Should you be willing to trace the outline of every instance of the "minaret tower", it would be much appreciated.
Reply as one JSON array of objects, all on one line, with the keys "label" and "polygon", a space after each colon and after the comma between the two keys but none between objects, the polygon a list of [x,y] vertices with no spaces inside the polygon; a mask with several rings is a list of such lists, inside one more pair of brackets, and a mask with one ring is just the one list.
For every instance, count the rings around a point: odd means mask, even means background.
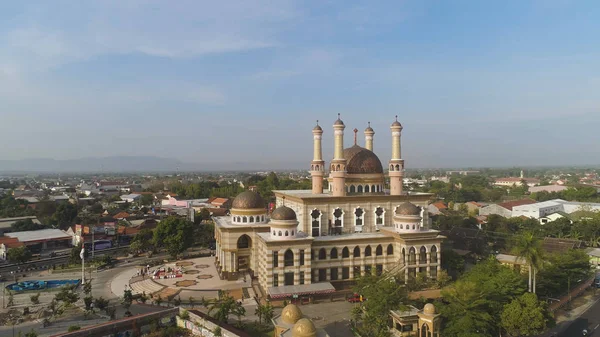
[{"label": "minaret tower", "polygon": [[311,162],[312,190],[313,194],[323,194],[324,163],[322,156],[322,138],[323,130],[319,125],[317,119],[317,125],[312,129],[313,136],[314,150],[313,159]]},{"label": "minaret tower", "polygon": [[334,130],[334,157],[331,163],[331,170],[330,175],[332,179],[332,190],[333,196],[346,196],[346,190],[345,182],[346,174],[346,160],[343,155],[343,138],[345,126],[343,122],[340,118],[340,114],[338,114],[338,119],[335,121],[333,126]]},{"label": "minaret tower", "polygon": [[373,137],[375,133],[373,129],[371,128],[370,123],[371,122],[368,122],[368,126],[365,130],[364,132],[365,138],[365,148],[371,151],[373,151]]},{"label": "minaret tower", "polygon": [[391,127],[392,135],[392,156],[389,165],[390,189],[390,195],[402,195],[403,185],[404,161],[401,157],[401,132],[403,128],[401,124],[398,121],[396,115],[396,120],[392,123]]}]

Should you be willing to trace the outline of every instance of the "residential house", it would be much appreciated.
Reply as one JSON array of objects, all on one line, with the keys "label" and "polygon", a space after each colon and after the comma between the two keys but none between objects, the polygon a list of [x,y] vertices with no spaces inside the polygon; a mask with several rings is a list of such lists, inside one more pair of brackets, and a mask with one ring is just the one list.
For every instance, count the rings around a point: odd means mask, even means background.
[{"label": "residential house", "polygon": [[498,254],[497,253],[496,258],[501,264],[512,268],[516,271],[520,271],[522,273],[528,273],[528,265],[526,259],[512,255],[502,254]]},{"label": "residential house", "polygon": [[528,186],[529,187],[533,187],[540,184],[540,179],[532,178],[509,177],[505,177],[503,178],[497,178],[494,183],[494,185],[507,187],[520,186],[523,184],[523,180]]},{"label": "residential house", "polygon": [[26,220],[30,220],[34,223],[40,225],[41,225],[41,223],[37,218],[36,216],[25,216],[23,217],[1,218],[0,219],[0,235],[3,235],[5,233],[12,232],[12,225],[18,221]]},{"label": "residential house", "polygon": [[7,256],[8,250],[12,248],[16,248],[24,246],[24,243],[20,242],[17,238],[3,236],[1,237],[0,238],[0,259],[5,260],[7,260]]},{"label": "residential house", "polygon": [[138,201],[141,199],[141,195],[139,194],[125,194],[127,195],[122,195],[120,196],[121,200],[129,203],[133,203]]},{"label": "residential house", "polygon": [[561,218],[567,218],[572,225],[573,222],[570,217],[570,215],[564,212],[560,211],[557,212],[553,213],[543,216],[539,218],[540,224],[545,224],[550,222],[555,221]]},{"label": "residential house", "polygon": [[431,204],[429,204],[427,209],[430,214],[433,215],[438,215],[440,214],[445,210],[449,208],[443,202],[439,201]]},{"label": "residential house", "polygon": [[529,188],[529,193],[547,192],[551,193],[552,192],[560,192],[568,189],[568,187],[567,186],[557,185],[545,185],[541,186],[534,186]]}]

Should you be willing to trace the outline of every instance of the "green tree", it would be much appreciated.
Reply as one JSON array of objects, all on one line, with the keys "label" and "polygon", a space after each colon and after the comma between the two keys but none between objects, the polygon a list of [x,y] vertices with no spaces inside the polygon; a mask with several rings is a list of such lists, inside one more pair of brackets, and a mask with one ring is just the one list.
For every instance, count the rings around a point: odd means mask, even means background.
[{"label": "green tree", "polygon": [[567,291],[570,285],[576,285],[577,281],[586,279],[590,277],[590,271],[589,258],[584,250],[576,249],[571,249],[567,251],[547,255],[547,262],[539,273],[537,292],[539,296],[550,297],[558,297]]},{"label": "green tree", "polygon": [[81,329],[80,326],[74,325],[72,325],[68,327],[68,332],[70,332],[77,331]]},{"label": "green tree", "polygon": [[33,329],[29,332],[25,333],[24,337],[38,337],[38,335]]},{"label": "green tree", "polygon": [[145,228],[140,230],[131,242],[130,247],[131,252],[136,253],[150,251],[154,249],[153,240],[153,232],[149,229]]},{"label": "green tree", "polygon": [[211,302],[209,306],[208,314],[213,316],[216,319],[221,322],[228,323],[229,317],[231,314],[235,314],[238,306],[240,305],[233,297],[226,293],[222,291],[220,291],[219,299],[216,299]]},{"label": "green tree", "polygon": [[133,302],[133,295],[131,290],[124,290],[122,302],[121,302],[126,311],[125,315],[128,316],[132,315],[131,314],[129,311],[129,309],[131,306]]},{"label": "green tree", "polygon": [[500,264],[493,256],[477,264],[470,270],[464,274],[452,285],[441,291],[445,302],[439,304],[440,310],[445,322],[443,336],[453,337],[475,336],[478,330],[479,336],[497,336],[500,328],[499,324],[501,313],[505,304],[509,303],[515,298],[523,294],[526,289],[524,278],[516,271]]},{"label": "green tree", "polygon": [[156,227],[153,238],[154,244],[158,247],[164,247],[171,256],[175,258],[192,246],[194,239],[194,225],[189,221],[185,219],[171,216],[165,219]]},{"label": "green tree", "polygon": [[528,271],[529,275],[528,280],[528,291],[535,293],[536,289],[536,274],[542,263],[542,254],[541,240],[535,236],[532,232],[527,232],[517,235],[514,246],[512,250],[513,254],[520,258],[525,259],[528,265]]},{"label": "green tree", "polygon": [[62,229],[66,229],[74,224],[78,214],[78,210],[76,206],[70,203],[61,203],[57,208],[55,212],[52,217],[52,222]]},{"label": "green tree", "polygon": [[79,300],[79,295],[75,292],[75,288],[72,286],[63,286],[59,292],[55,295],[54,299],[58,302],[62,302],[65,308],[70,306]]},{"label": "green tree", "polygon": [[469,281],[460,281],[442,291],[442,295],[444,299],[448,304],[441,307],[441,312],[446,320],[443,335],[451,337],[476,336],[493,336],[492,332],[494,329],[494,318],[489,310],[490,302],[484,289],[479,288],[476,282]]},{"label": "green tree", "polygon": [[30,260],[32,256],[32,254],[29,249],[25,246],[20,246],[22,247],[9,248],[7,255],[8,262],[9,261],[13,263],[24,263]]},{"label": "green tree", "polygon": [[151,194],[143,194],[140,199],[140,204],[146,206],[151,206],[154,202],[154,196]]},{"label": "green tree", "polygon": [[359,330],[360,335],[382,337],[389,336],[388,321],[389,311],[403,308],[407,298],[405,289],[397,284],[396,280],[404,278],[400,275],[397,275],[387,272],[380,275],[372,274],[366,274],[360,277],[356,280],[356,284],[353,290],[368,300],[362,303],[364,313],[363,316],[363,323]]},{"label": "green tree", "polygon": [[13,232],[26,231],[31,231],[46,228],[46,226],[39,224],[33,222],[32,219],[27,219],[23,220],[19,220],[10,225]]},{"label": "green tree", "polygon": [[109,303],[109,301],[108,300],[103,298],[104,297],[100,297],[95,299],[94,300],[94,307],[100,310],[104,310],[108,307]]},{"label": "green tree", "polygon": [[501,316],[501,325],[510,335],[515,337],[528,336],[535,336],[541,334],[545,329],[553,324],[553,320],[551,315],[548,311],[544,302],[539,301],[536,294],[532,293],[525,293],[505,306]]}]

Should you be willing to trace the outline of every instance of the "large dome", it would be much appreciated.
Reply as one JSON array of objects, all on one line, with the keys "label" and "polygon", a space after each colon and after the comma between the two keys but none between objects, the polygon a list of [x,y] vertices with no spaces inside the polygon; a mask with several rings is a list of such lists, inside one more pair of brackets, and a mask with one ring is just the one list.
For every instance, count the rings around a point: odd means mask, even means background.
[{"label": "large dome", "polygon": [[261,196],[257,193],[252,191],[246,191],[241,193],[234,199],[232,204],[232,208],[237,209],[249,209],[266,208],[265,203]]},{"label": "large dome", "polygon": [[420,216],[421,212],[421,209],[417,206],[409,202],[405,202],[398,207],[397,208],[395,212],[396,215],[403,216],[401,215],[408,216]]},{"label": "large dome", "polygon": [[276,208],[271,215],[271,219],[274,220],[296,220],[297,218],[296,214],[293,209],[290,208],[286,206],[281,206],[277,208]]},{"label": "large dome", "polygon": [[348,174],[383,174],[383,167],[378,157],[371,150],[355,145],[345,149],[344,148],[343,155],[347,162],[346,170]]}]

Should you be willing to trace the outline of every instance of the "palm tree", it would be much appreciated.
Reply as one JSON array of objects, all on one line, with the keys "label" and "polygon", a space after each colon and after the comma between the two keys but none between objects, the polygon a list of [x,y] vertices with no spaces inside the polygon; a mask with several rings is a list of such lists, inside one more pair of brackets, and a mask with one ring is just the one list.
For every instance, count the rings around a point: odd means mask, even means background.
[{"label": "palm tree", "polygon": [[542,262],[542,254],[541,241],[530,232],[526,232],[517,236],[515,244],[513,248],[513,254],[516,255],[515,261],[520,258],[524,259],[527,262],[529,274],[528,285],[528,291],[535,293],[536,273]]}]

